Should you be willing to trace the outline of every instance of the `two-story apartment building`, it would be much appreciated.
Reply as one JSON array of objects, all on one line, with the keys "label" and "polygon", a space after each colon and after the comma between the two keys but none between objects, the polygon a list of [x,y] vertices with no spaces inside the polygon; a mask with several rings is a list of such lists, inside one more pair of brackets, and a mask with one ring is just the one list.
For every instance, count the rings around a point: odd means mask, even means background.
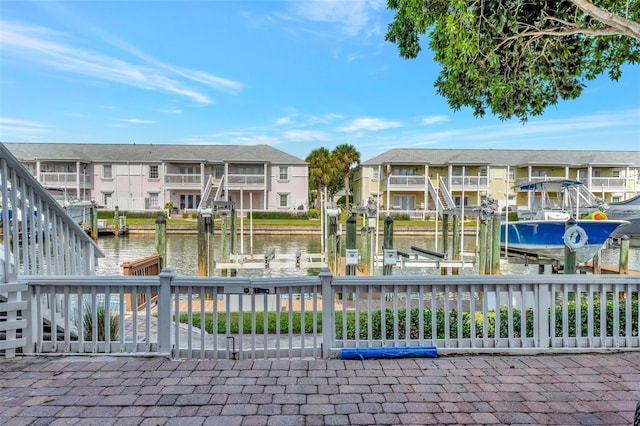
[{"label": "two-story apartment building", "polygon": [[566,178],[580,180],[596,195],[608,202],[622,201],[640,193],[640,151],[523,150],[403,149],[399,148],[390,150],[362,163],[355,174],[354,187],[354,202],[365,204],[370,197],[377,200],[382,211],[413,212],[435,211],[437,202],[436,197],[441,197],[443,193],[448,193],[454,206],[478,206],[483,198],[489,196],[498,201],[501,208],[508,206],[526,206],[531,202],[526,191],[518,191],[515,187],[518,183],[554,178]]},{"label": "two-story apartment building", "polygon": [[44,186],[60,187],[82,200],[94,200],[99,207],[131,211],[160,210],[170,201],[181,212],[195,211],[204,195],[209,193],[219,200],[235,202],[236,208],[276,211],[306,211],[308,202],[308,164],[303,160],[266,145],[243,146],[235,145],[165,145],[143,144],[83,144],[49,143],[5,143],[5,145]]}]

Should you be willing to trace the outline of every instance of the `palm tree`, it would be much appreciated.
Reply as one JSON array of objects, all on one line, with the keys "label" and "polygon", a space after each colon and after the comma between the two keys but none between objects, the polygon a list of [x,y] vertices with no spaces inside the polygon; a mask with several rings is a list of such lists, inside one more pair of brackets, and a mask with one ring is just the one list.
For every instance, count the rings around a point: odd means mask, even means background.
[{"label": "palm tree", "polygon": [[329,150],[323,147],[314,150],[306,157],[305,161],[309,163],[309,186],[314,185],[317,192],[315,203],[315,208],[320,210],[320,195],[324,187],[328,185],[330,182],[335,169],[332,163],[332,156]]},{"label": "palm tree", "polygon": [[349,177],[352,165],[358,165],[360,162],[360,154],[354,146],[349,144],[342,144],[337,146],[336,146],[333,152],[333,156],[335,157],[336,165],[340,171],[344,179],[344,188],[346,196],[346,206],[349,210],[350,202],[350,192]]}]

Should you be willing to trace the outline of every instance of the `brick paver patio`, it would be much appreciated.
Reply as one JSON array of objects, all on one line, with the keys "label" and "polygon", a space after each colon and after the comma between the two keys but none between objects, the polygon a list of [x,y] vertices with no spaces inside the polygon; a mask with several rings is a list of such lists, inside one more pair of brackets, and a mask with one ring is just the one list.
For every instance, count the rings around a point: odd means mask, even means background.
[{"label": "brick paver patio", "polygon": [[102,357],[28,357],[0,361],[0,425],[284,425],[383,425],[482,424],[631,425],[640,393],[640,352],[539,356],[449,356],[432,359],[369,360],[361,361],[321,360],[196,361],[173,361],[162,358]]}]

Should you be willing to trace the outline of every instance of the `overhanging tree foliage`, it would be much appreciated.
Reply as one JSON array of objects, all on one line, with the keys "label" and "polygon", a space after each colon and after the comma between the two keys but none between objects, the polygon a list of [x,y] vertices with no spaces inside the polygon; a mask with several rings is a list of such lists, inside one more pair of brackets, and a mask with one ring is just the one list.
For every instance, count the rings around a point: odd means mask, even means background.
[{"label": "overhanging tree foliage", "polygon": [[529,117],[542,114],[545,109],[561,100],[575,99],[581,95],[585,82],[605,73],[613,80],[618,80],[622,73],[621,68],[625,63],[637,64],[640,60],[640,0],[606,0],[595,2],[587,0],[525,1],[509,0],[388,0],[388,8],[398,11],[389,28],[385,39],[397,44],[401,57],[414,58],[421,52],[420,37],[428,33],[430,49],[435,53],[435,60],[443,66],[435,84],[437,93],[445,97],[453,110],[471,106],[475,116],[482,116],[489,110],[504,120],[517,117],[524,121]]}]

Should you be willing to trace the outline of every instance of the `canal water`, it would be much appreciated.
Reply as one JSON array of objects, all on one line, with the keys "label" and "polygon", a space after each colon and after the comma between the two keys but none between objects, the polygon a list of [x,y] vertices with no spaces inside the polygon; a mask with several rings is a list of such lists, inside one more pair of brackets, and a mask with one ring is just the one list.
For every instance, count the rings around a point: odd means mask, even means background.
[{"label": "canal water", "polygon": [[[245,258],[260,261],[268,249],[274,248],[277,263],[286,262],[288,266],[284,268],[262,268],[239,270],[237,275],[255,277],[317,275],[319,269],[301,270],[295,267],[296,253],[299,249],[303,259],[321,252],[320,236],[300,235],[254,235],[253,239],[245,237],[242,246]],[[132,234],[116,238],[112,236],[99,236],[98,244],[106,254],[105,258],[99,259],[96,271],[98,275],[122,275],[122,264],[146,257],[155,252],[155,238],[153,234]],[[167,236],[167,266],[173,267],[179,275],[196,276],[198,268],[197,249],[197,235],[176,235],[172,234]],[[439,251],[434,237],[393,236],[394,247],[401,251],[410,253],[412,245],[430,250]],[[517,274],[538,273],[537,265],[528,265],[503,262],[501,266],[502,274]],[[440,268],[394,267],[391,273],[395,275],[406,274],[440,274]],[[619,265],[619,251],[617,247],[602,249],[602,264]],[[465,259],[473,260],[472,254],[475,250],[476,242],[474,237],[464,237],[464,245]],[[632,248],[629,254],[629,268],[640,271],[640,249]],[[460,274],[476,274],[478,269],[471,265],[460,270]],[[214,246],[214,258],[219,259],[219,242],[215,241],[218,247]],[[381,252],[382,240],[378,242]],[[215,275],[220,275],[220,271],[216,271]],[[375,273],[381,274],[381,270]]]}]

